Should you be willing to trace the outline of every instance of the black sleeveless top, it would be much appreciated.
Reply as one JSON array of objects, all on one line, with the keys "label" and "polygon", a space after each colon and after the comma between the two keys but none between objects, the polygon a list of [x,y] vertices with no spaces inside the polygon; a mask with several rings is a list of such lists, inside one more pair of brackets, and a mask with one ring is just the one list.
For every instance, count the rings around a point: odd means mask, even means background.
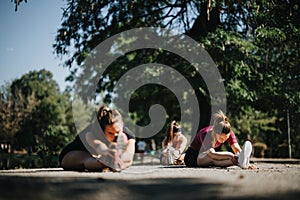
[{"label": "black sleeveless top", "polygon": [[[94,128],[95,124],[91,124],[78,134],[73,141],[63,148],[59,156],[59,163],[61,164],[63,158],[68,152],[73,151],[85,151],[91,154],[92,148],[87,149],[87,147],[89,146],[85,146],[81,138],[85,138],[83,136],[88,132],[92,131]],[[126,127],[124,127],[123,130],[128,139],[135,139],[135,136],[131,130],[130,130]],[[106,138],[103,133],[101,134],[99,134],[99,139],[105,143],[108,147],[109,142]],[[87,143],[85,144],[87,145]]]}]

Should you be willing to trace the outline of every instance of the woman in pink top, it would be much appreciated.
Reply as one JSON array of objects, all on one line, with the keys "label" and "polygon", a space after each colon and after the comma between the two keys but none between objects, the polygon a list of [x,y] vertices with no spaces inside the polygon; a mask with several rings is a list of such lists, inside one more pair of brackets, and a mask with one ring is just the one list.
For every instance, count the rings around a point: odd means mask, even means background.
[{"label": "woman in pink top", "polygon": [[[215,166],[226,167],[234,165],[237,165],[244,169],[247,168],[255,168],[255,166],[249,164],[250,157],[252,149],[251,143],[248,141],[246,141],[242,150],[240,147],[236,139],[235,135],[227,118],[221,110],[214,115],[214,122],[213,126],[209,126],[200,130],[193,139],[187,151],[184,159],[186,166],[191,167],[196,167],[198,166],[202,167]],[[215,151],[216,148],[227,141],[231,148],[234,153],[230,152],[219,152]]]}]

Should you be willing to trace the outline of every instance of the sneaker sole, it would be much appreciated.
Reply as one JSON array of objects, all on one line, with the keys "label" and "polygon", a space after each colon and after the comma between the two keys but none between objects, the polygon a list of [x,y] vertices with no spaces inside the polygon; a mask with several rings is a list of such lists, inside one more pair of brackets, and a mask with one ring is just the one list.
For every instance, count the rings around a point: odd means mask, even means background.
[{"label": "sneaker sole", "polygon": [[110,168],[110,170],[117,172],[119,172],[124,169],[125,169],[125,165],[121,158],[121,155],[125,152],[127,145],[128,139],[127,141],[127,136],[123,133],[119,133],[116,143],[117,143],[116,146],[110,147],[116,150],[114,157],[108,156],[100,157],[100,159],[98,159],[101,163]]},{"label": "sneaker sole", "polygon": [[247,169],[249,166],[249,160],[252,150],[252,146],[250,142],[248,141],[246,141],[243,146],[242,150],[239,156],[238,163],[239,161],[239,166],[243,169]]}]

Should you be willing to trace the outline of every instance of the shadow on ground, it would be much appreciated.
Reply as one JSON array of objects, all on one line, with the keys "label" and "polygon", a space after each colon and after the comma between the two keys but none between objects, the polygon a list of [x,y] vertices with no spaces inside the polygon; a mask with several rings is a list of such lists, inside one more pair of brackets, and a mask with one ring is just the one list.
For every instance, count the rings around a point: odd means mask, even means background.
[{"label": "shadow on ground", "polygon": [[[15,200],[24,199],[37,199],[41,200],[46,199],[57,200],[64,199],[86,199],[90,200],[92,199],[111,200],[115,199],[130,200],[140,199],[147,200],[153,200],[162,199],[166,200],[189,199],[235,199],[230,197],[225,197],[220,194],[219,189],[228,186],[214,183],[205,179],[200,180],[195,178],[173,178],[149,179],[143,180],[139,179],[135,180],[109,180],[101,178],[72,178],[64,177],[60,178],[54,177],[33,177],[11,176],[4,176],[0,178],[0,199],[6,199]],[[253,196],[239,196],[236,199],[297,199],[300,193],[290,193],[264,197],[262,196],[256,197],[254,193]]]}]

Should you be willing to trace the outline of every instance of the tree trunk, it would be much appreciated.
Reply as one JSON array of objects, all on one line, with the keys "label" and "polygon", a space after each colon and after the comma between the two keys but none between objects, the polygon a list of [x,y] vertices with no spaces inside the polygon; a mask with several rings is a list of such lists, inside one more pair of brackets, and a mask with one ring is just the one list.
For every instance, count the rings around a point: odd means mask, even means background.
[{"label": "tree trunk", "polygon": [[208,13],[208,11],[207,4],[202,3],[201,6],[201,12],[200,14],[195,21],[192,28],[186,33],[186,34],[192,38],[197,41],[201,38],[205,37],[210,32],[214,32],[220,23],[220,16],[219,9],[216,7],[212,8],[209,12],[209,16]]}]

